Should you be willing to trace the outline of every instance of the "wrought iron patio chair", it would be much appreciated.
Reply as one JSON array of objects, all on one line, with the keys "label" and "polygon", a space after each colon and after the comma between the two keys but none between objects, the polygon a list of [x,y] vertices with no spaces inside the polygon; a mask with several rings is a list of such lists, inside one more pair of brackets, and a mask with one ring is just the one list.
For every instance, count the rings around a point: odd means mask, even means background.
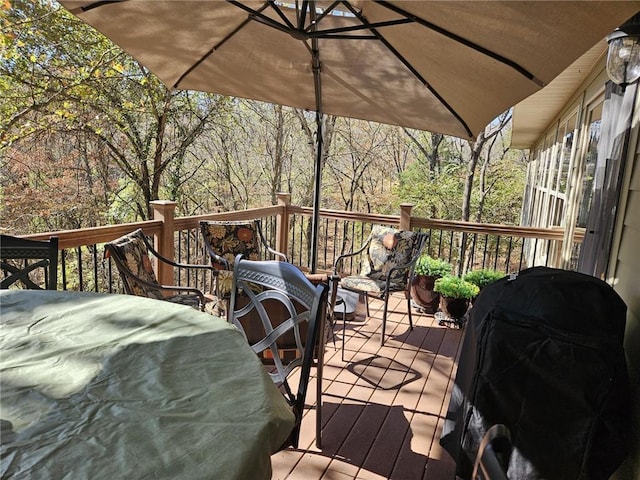
[{"label": "wrought iron patio chair", "polygon": [[57,290],[58,238],[54,236],[47,241],[40,241],[5,235],[0,236],[0,263],[3,276],[0,282],[0,289],[6,289],[12,286],[19,286],[26,289],[43,289],[40,285],[44,285],[44,289],[53,290]]},{"label": "wrought iron patio chair", "polygon": [[[352,252],[339,256],[334,263],[333,275],[342,277],[339,284],[340,288],[351,291],[364,294],[366,305],[366,315],[370,316],[368,300],[370,295],[382,298],[384,302],[384,306],[382,322],[381,343],[384,346],[389,297],[391,293],[403,291],[407,300],[407,309],[410,327],[413,330],[411,307],[411,295],[410,286],[415,263],[425,246],[428,234],[410,231],[404,231],[380,225],[375,225],[371,233],[360,248]],[[361,272],[357,275],[341,276],[341,267],[345,259],[361,254]],[[344,357],[344,327],[342,348]]]},{"label": "wrought iron patio chair", "polygon": [[[219,316],[228,316],[228,302],[231,295],[233,272],[233,266],[236,255],[241,254],[247,259],[252,260],[278,259],[287,262],[287,256],[271,247],[263,234],[261,221],[257,219],[252,220],[230,221],[200,221],[200,227],[206,250],[209,255],[212,266],[218,270],[216,278],[215,294],[218,299],[214,313]],[[315,273],[303,272],[306,277],[315,285],[323,283],[330,284],[333,296],[337,290],[337,283],[339,279],[324,273]],[[327,310],[327,328],[322,333],[322,340],[326,339],[329,334],[336,343],[331,326],[331,309]],[[331,301],[329,305],[334,305],[336,301]]]},{"label": "wrought iron patio chair", "polygon": [[[215,283],[215,295],[221,300],[217,306],[221,309],[217,313],[221,316],[225,316],[227,312],[223,311],[228,305],[228,300],[231,295],[233,275],[233,267],[236,256],[241,253],[245,258],[252,260],[277,259],[287,261],[286,255],[271,248],[263,235],[260,219],[241,221],[200,221],[200,227],[206,250],[210,258],[211,264],[217,271]],[[270,254],[272,258],[265,258]]]},{"label": "wrought iron patio chair", "polygon": [[474,465],[472,476],[472,480],[509,480],[506,474],[511,454],[511,438],[509,429],[504,424],[496,424],[489,428],[485,434],[480,444]]},{"label": "wrought iron patio chair", "polygon": [[[161,262],[182,269],[200,270],[215,276],[217,272],[211,266],[177,263],[162,256],[155,250],[141,229],[132,232],[105,244],[105,258],[112,258],[118,270],[126,293],[132,295],[146,297],[188,305],[203,311],[207,303],[215,301],[215,297],[204,293],[199,289],[194,287],[173,285],[163,285],[159,284],[151,262],[150,254],[157,258]],[[172,295],[165,295],[165,292],[179,292]]]},{"label": "wrought iron patio chair", "polygon": [[[325,314],[328,287],[324,282],[314,286],[297,267],[285,262],[275,261],[256,261],[245,259],[239,254],[234,261],[233,285],[230,302],[230,320],[242,331],[251,347],[257,354],[261,354],[265,362],[269,364],[271,378],[280,388],[291,407],[296,418],[296,424],[288,440],[281,448],[292,446],[297,449],[308,383],[314,356],[318,356],[318,374],[316,420],[316,443],[320,446],[322,390],[321,371],[323,345],[318,347],[318,338]],[[297,379],[297,388],[289,384],[293,377]],[[299,368],[299,374],[291,375]]]}]

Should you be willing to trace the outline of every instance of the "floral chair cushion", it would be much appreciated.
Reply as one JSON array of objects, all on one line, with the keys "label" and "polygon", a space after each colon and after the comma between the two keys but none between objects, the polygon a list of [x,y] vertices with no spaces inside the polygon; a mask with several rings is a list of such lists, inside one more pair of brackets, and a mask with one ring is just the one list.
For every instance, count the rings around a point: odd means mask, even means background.
[{"label": "floral chair cushion", "polygon": [[[149,255],[148,250],[141,236],[143,232],[137,231],[122,237],[112,242],[111,245],[130,272],[144,281],[159,285]],[[139,296],[147,297],[161,300],[165,298],[160,290],[150,288],[136,281],[131,277],[121,273],[122,280],[129,293]]]},{"label": "floral chair cushion", "polygon": [[[387,275],[392,268],[410,263],[414,253],[415,241],[417,237],[415,233],[410,231],[399,231],[390,227],[380,226],[374,226],[371,234],[369,247],[366,254],[362,260],[362,268],[360,275],[347,277],[341,280],[341,286],[350,289],[363,291],[375,294],[380,294],[384,291]],[[406,290],[407,280],[408,268],[393,271],[390,280],[390,291]]]},{"label": "floral chair cushion", "polygon": [[230,296],[232,288],[234,259],[239,254],[243,254],[245,258],[258,261],[261,257],[261,243],[256,222],[201,222],[201,229],[204,239],[211,251],[228,261],[229,269],[223,264],[217,263],[212,257],[212,266],[218,269],[216,292],[219,298],[226,298]]}]

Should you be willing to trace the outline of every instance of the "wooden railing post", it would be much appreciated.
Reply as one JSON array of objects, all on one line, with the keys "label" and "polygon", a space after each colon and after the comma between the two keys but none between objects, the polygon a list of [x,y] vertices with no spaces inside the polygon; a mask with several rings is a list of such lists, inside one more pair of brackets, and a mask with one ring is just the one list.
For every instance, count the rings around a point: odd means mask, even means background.
[{"label": "wooden railing post", "polygon": [[278,205],[282,207],[282,213],[277,215],[276,236],[276,250],[284,253],[288,255],[289,218],[288,207],[291,203],[291,194],[287,193],[276,193]]},{"label": "wooden railing post", "polygon": [[402,203],[400,206],[400,217],[399,230],[411,230],[411,215],[412,209],[414,205],[410,203]]},{"label": "wooden railing post", "polygon": [[[172,201],[159,200],[150,202],[153,209],[153,219],[162,221],[162,232],[154,237],[154,248],[163,256],[170,260],[174,260],[174,226],[175,210],[177,203]],[[174,284],[174,274],[172,266],[158,261],[155,267],[157,276],[160,284]]]}]

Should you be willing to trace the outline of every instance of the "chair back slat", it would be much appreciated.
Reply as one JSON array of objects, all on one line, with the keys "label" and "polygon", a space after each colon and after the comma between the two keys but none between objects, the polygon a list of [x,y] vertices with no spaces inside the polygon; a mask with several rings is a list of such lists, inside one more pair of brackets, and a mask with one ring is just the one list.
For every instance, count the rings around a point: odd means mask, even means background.
[{"label": "chair back slat", "polygon": [[139,279],[152,284],[159,285],[153,267],[146,242],[143,237],[144,233],[140,228],[134,231],[106,244],[105,249],[107,255],[114,259],[116,266],[118,270],[126,293],[133,295],[158,299],[163,299],[162,293],[157,289],[150,288],[146,285],[138,280]]},{"label": "chair back slat", "polygon": [[4,276],[0,282],[0,288],[5,289],[12,287],[20,287],[28,289],[43,289],[41,285],[47,290],[57,290],[58,242],[58,237],[52,237],[47,241],[40,241],[5,235],[0,236],[0,266]]},{"label": "chair back slat", "polygon": [[[390,290],[395,291],[406,289],[412,262],[422,244],[424,234],[418,232],[398,230],[390,227],[375,225],[368,240],[369,244],[362,262],[361,276],[380,281],[385,282],[389,274]],[[403,269],[395,267],[405,266]]]},{"label": "chair back slat", "polygon": [[[230,319],[241,331],[254,351],[269,360],[271,378],[283,391],[293,409],[297,422],[287,445],[297,447],[300,427],[308,383],[319,333],[325,317],[328,285],[324,283],[314,286],[298,268],[286,262],[274,261],[256,261],[245,259],[239,254],[234,261],[233,287],[230,302]],[[290,381],[293,371],[300,368],[297,389],[291,388]]]},{"label": "chair back slat", "polygon": [[255,261],[264,259],[267,252],[286,261],[285,255],[272,249],[268,244],[262,233],[261,223],[259,219],[241,221],[200,221],[200,227],[204,242],[205,248],[210,258],[212,266],[219,270],[216,283],[216,296],[222,299],[227,298],[231,295],[233,276],[233,268],[236,256],[241,254],[244,258]]}]

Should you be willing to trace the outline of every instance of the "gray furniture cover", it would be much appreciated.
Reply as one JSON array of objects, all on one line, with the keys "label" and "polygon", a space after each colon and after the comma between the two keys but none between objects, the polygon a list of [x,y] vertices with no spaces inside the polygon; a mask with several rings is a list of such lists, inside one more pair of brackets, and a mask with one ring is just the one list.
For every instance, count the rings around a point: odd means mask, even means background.
[{"label": "gray furniture cover", "polygon": [[270,455],[287,439],[295,423],[292,411],[239,331],[223,320],[185,306],[134,296],[44,291],[6,290],[0,292],[2,311],[0,335],[1,478],[68,479],[172,479],[271,479]]}]

